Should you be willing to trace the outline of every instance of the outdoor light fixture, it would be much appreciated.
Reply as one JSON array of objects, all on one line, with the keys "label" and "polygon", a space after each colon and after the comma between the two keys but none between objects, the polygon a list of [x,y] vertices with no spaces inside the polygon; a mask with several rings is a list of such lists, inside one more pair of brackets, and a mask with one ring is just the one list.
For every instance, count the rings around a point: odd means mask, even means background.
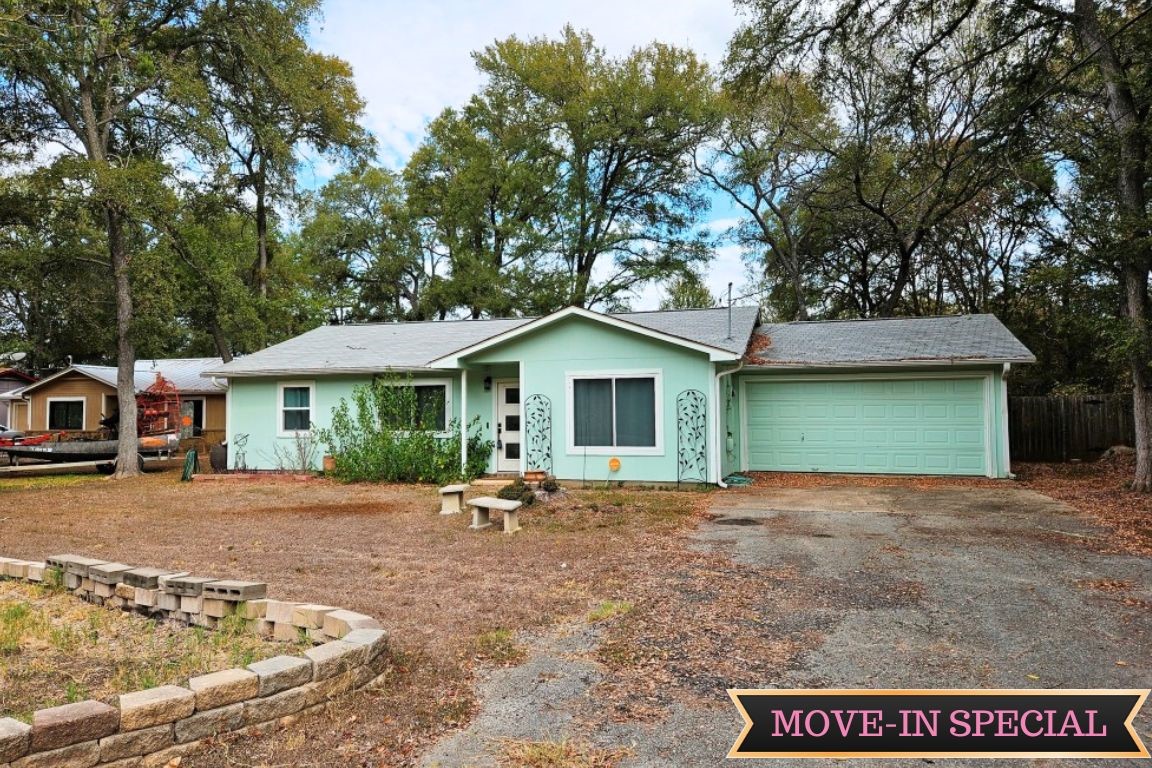
[{"label": "outdoor light fixture", "polygon": [[484,391],[491,391],[492,383],[492,376],[485,376],[483,380],[483,385]]}]

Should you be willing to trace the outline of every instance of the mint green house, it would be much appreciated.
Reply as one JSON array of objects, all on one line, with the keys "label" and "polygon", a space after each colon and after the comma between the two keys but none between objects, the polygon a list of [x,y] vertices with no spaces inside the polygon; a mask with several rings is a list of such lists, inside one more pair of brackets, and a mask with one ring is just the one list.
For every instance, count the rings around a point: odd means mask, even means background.
[{"label": "mint green house", "polygon": [[231,462],[242,452],[245,467],[276,469],[297,438],[328,424],[333,407],[357,386],[384,374],[409,377],[420,401],[431,409],[433,423],[422,426],[440,432],[476,420],[495,446],[487,460],[489,472],[515,474],[538,469],[568,480],[719,483],[736,471],[928,474],[1007,477],[1009,470],[1005,375],[1012,364],[1034,362],[1032,354],[992,315],[762,324],[756,307],[605,314],[573,307],[536,319],[502,319],[325,326],[204,373],[228,380],[227,419]]}]

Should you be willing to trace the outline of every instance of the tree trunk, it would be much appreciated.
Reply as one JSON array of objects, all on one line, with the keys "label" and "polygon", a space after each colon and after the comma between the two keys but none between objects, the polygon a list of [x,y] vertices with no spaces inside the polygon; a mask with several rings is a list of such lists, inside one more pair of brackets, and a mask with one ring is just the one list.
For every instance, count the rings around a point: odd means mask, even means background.
[{"label": "tree trunk", "polygon": [[1105,87],[1107,110],[1119,142],[1119,164],[1117,180],[1121,211],[1131,230],[1127,233],[1128,249],[1122,256],[1126,298],[1126,312],[1131,334],[1128,356],[1132,379],[1137,462],[1132,489],[1145,492],[1152,490],[1152,423],[1148,408],[1148,371],[1152,356],[1149,350],[1148,280],[1152,259],[1152,248],[1148,244],[1147,218],[1145,186],[1147,179],[1147,142],[1128,76],[1109,38],[1101,27],[1096,0],[1075,0],[1073,19],[1081,43],[1096,64]]},{"label": "tree trunk", "polygon": [[232,362],[233,357],[229,343],[217,319],[214,317],[210,322],[210,329],[213,340],[218,352],[224,363]]},{"label": "tree trunk", "polygon": [[254,190],[256,198],[256,208],[255,212],[256,222],[258,255],[257,266],[257,282],[259,295],[263,298],[267,297],[268,284],[267,273],[269,265],[268,246],[268,219],[266,195],[266,185],[264,177],[264,163],[261,159],[257,173],[258,177],[254,186]]},{"label": "tree trunk", "polygon": [[807,321],[809,318],[805,302],[803,291],[803,278],[798,269],[790,269],[792,276],[792,280],[796,303],[795,321]]},{"label": "tree trunk", "polygon": [[113,202],[106,202],[104,206],[110,259],[112,263],[116,296],[116,319],[118,364],[117,377],[117,397],[119,412],[118,445],[115,477],[122,478],[140,475],[138,463],[137,411],[135,385],[135,350],[131,335],[133,304],[130,282],[128,255],[124,240],[122,215]]},{"label": "tree trunk", "polygon": [[571,306],[584,308],[587,301],[587,295],[590,282],[592,268],[594,261],[585,266],[583,257],[578,257],[577,262],[577,269],[575,277],[575,284],[570,303]]}]

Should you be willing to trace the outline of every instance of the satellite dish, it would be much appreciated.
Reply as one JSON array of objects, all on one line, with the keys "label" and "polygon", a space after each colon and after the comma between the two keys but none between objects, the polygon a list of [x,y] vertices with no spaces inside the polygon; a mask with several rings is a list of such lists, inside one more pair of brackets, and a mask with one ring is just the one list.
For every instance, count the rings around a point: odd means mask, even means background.
[{"label": "satellite dish", "polygon": [[21,351],[8,354],[8,359],[14,362],[18,362],[23,360],[27,357],[27,353]]}]

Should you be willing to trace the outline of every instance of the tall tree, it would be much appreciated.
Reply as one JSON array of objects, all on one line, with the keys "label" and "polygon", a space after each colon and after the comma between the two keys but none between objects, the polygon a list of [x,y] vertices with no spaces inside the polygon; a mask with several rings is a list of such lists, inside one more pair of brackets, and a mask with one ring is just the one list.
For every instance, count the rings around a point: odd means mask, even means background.
[{"label": "tall tree", "polygon": [[427,137],[413,155],[404,172],[410,208],[428,234],[427,247],[443,259],[449,280],[441,281],[435,303],[442,308],[464,307],[472,317],[546,313],[567,302],[567,275],[553,268],[551,260],[558,233],[556,190],[560,169],[547,132],[539,129],[543,121],[528,119],[514,95],[489,93],[483,98],[475,98],[461,110],[447,110],[430,124]]},{"label": "tall tree", "polygon": [[[137,430],[134,373],[136,351],[133,336],[134,299],[131,284],[131,253],[129,249],[129,208],[149,183],[149,173],[138,173],[140,164],[150,164],[154,158],[140,144],[154,143],[157,135],[170,133],[179,112],[168,99],[192,80],[189,59],[208,19],[217,15],[214,4],[173,0],[147,3],[21,2],[6,0],[0,6],[0,87],[38,130],[28,138],[38,145],[61,144],[82,155],[90,166],[91,199],[100,208],[115,293],[118,400],[120,419],[117,477],[137,474]],[[169,134],[173,148],[181,137],[178,130]]]},{"label": "tall tree", "polygon": [[[117,477],[138,473],[134,368],[137,344],[149,350],[183,343],[178,326],[147,321],[158,316],[174,317],[178,303],[165,236],[177,247],[174,224],[159,217],[173,214],[169,201],[180,178],[171,166],[173,157],[186,157],[191,168],[210,168],[221,145],[221,125],[210,116],[232,115],[223,78],[205,62],[223,61],[236,52],[236,41],[256,28],[271,33],[265,42],[249,39],[252,87],[262,86],[255,72],[266,75],[282,62],[292,83],[279,91],[304,126],[293,123],[287,141],[325,148],[322,132],[340,130],[308,110],[328,110],[327,91],[336,93],[333,120],[340,124],[360,103],[348,97],[346,69],[324,60],[335,75],[296,79],[301,60],[308,58],[302,26],[310,6],[275,0],[164,0],[109,2],[46,0],[34,3],[0,0],[0,102],[20,118],[17,124],[4,117],[0,151],[32,157],[54,144],[80,159],[85,201],[99,212],[115,298],[117,381],[120,421]],[[280,62],[263,45],[275,46],[284,59]]]},{"label": "tall tree", "polygon": [[775,76],[754,89],[727,88],[719,95],[723,118],[718,134],[697,159],[697,170],[736,205],[744,216],[731,233],[749,254],[756,254],[764,272],[780,279],[788,290],[786,315],[798,320],[808,319],[811,273],[809,237],[816,220],[812,210],[814,198],[819,195],[824,174],[832,158],[836,127],[825,105],[800,72]]},{"label": "tall tree", "polygon": [[234,169],[235,182],[241,191],[251,191],[256,232],[256,251],[253,269],[255,289],[262,298],[268,296],[268,278],[272,249],[271,225],[274,200],[292,194],[301,148],[332,155],[363,155],[369,151],[370,139],[359,123],[364,106],[354,86],[350,67],[342,60],[310,50],[304,38],[309,23],[319,12],[320,0],[283,0],[272,14],[258,4],[239,6],[229,24],[222,29],[216,44],[202,48],[204,76],[214,93],[214,115]]},{"label": "tall tree", "polygon": [[[1152,8],[1125,4],[1103,5],[1095,0],[1076,0],[1070,12],[1054,4],[1024,3],[1037,13],[1071,27],[1086,59],[1093,63],[1101,88],[1094,96],[1106,111],[1113,134],[1111,160],[1120,210],[1118,225],[1124,239],[1114,255],[1123,281],[1128,331],[1121,347],[1129,363],[1134,402],[1137,460],[1132,489],[1147,492],[1152,490],[1152,411],[1148,390],[1152,380],[1152,330],[1150,326],[1149,279],[1152,272],[1152,217],[1149,210],[1149,189],[1152,184],[1152,164],[1148,147],[1152,130],[1152,81],[1148,77],[1152,64],[1146,48],[1152,41],[1148,22]],[[1121,32],[1142,20],[1146,23],[1134,30],[1140,42],[1125,53],[1125,41],[1117,39]]]},{"label": "tall tree", "polygon": [[508,38],[475,55],[477,66],[488,81],[477,98],[483,102],[509,99],[528,122],[523,128],[547,136],[559,173],[554,193],[557,198],[557,251],[564,261],[570,276],[569,303],[579,306],[613,303],[644,282],[660,279],[706,259],[708,253],[692,228],[706,204],[691,168],[691,156],[710,131],[715,119],[708,68],[688,51],[656,42],[618,59],[611,58],[587,35],[566,27],[558,40]]},{"label": "tall tree", "polygon": [[432,253],[424,248],[419,230],[408,206],[402,181],[398,175],[382,169],[367,166],[339,174],[326,184],[306,207],[298,248],[309,261],[317,284],[316,290],[325,294],[330,310],[347,309],[350,313],[347,319],[366,321],[429,319],[433,310],[424,292],[435,277],[437,266]]}]

